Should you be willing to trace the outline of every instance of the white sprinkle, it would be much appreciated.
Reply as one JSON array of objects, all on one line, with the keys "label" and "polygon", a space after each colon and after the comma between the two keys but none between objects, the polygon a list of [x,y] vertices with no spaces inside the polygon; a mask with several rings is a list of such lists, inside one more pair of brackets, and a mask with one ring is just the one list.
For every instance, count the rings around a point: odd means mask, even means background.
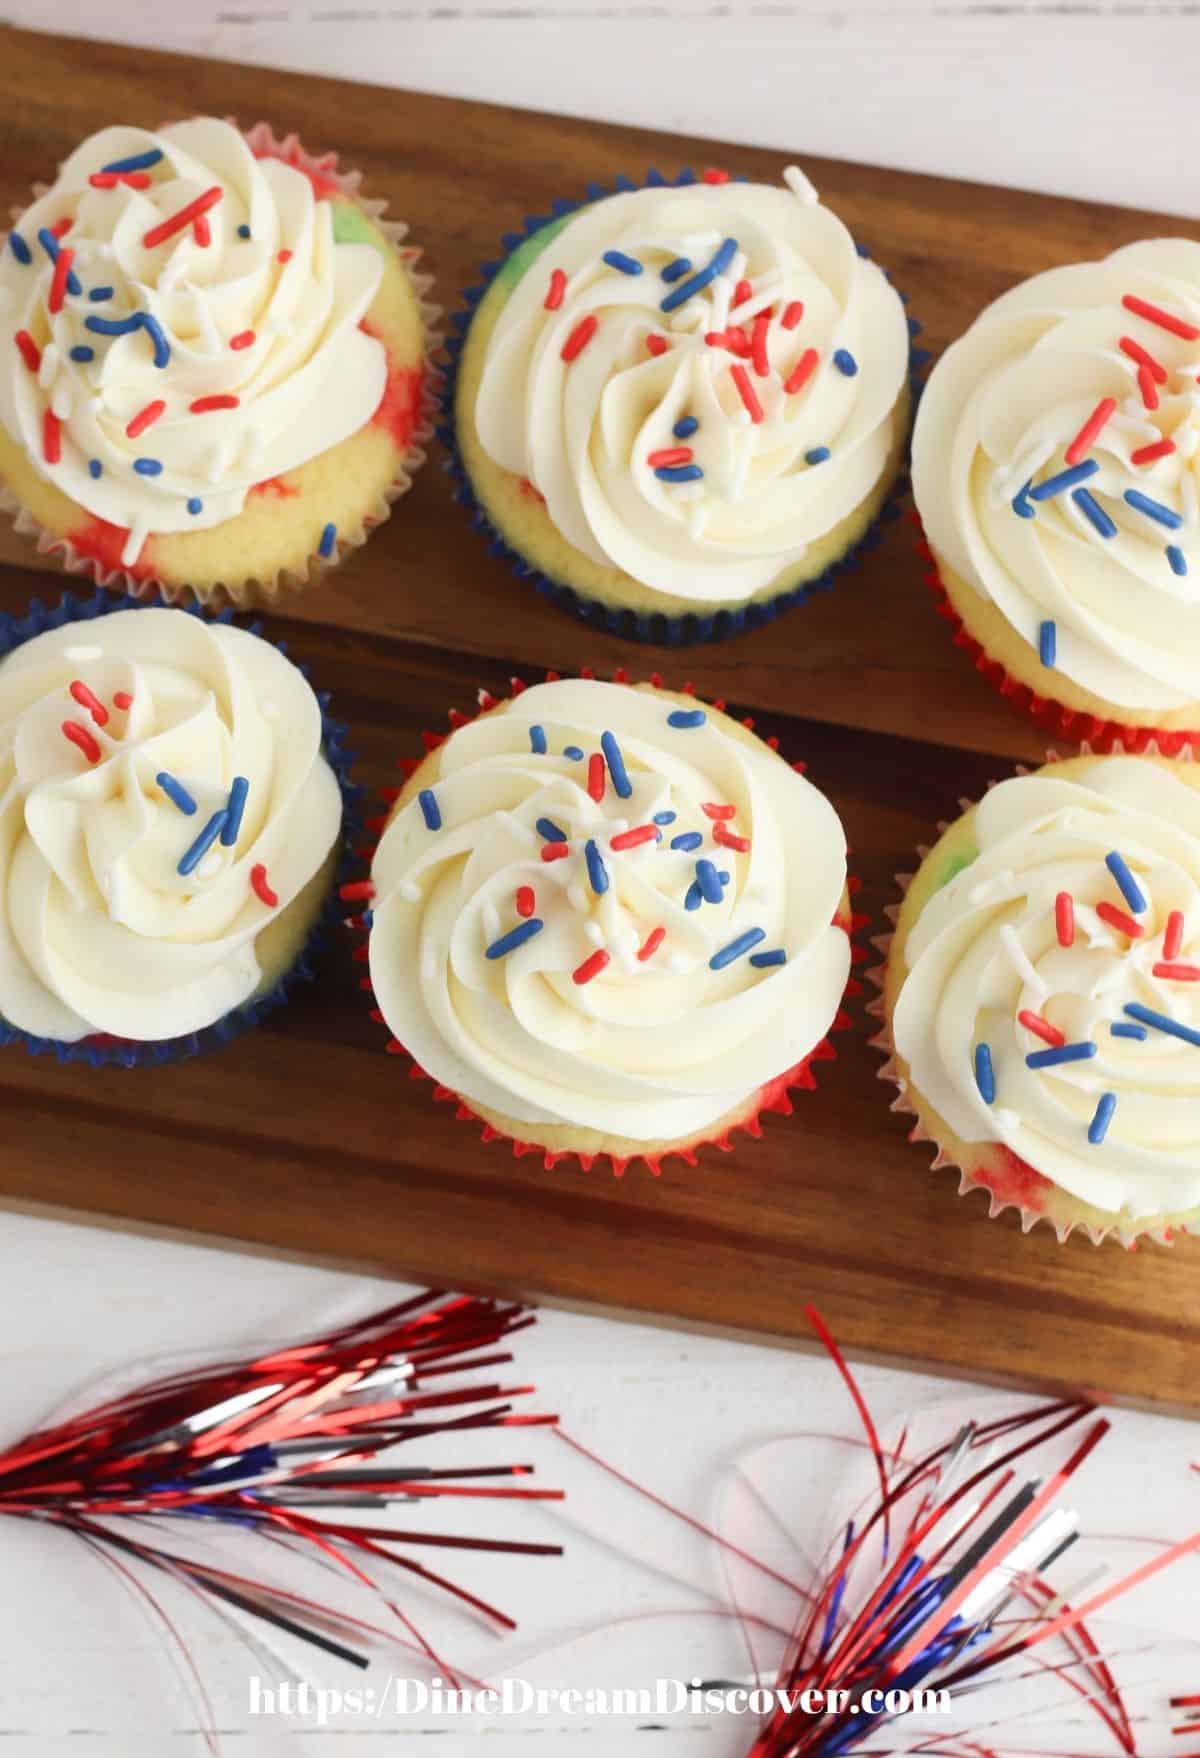
[{"label": "white sprinkle", "polygon": [[1006,924],[1000,928],[1000,940],[1023,983],[1040,1002],[1049,992],[1046,984],[1035,969],[1011,924]]},{"label": "white sprinkle", "polygon": [[717,275],[710,285],[710,308],[709,327],[716,331],[724,330],[728,321],[734,286],[733,280],[727,275]]},{"label": "white sprinkle", "polygon": [[1195,528],[1198,520],[1198,499],[1196,481],[1192,471],[1186,471],[1180,476],[1181,510],[1186,528]]},{"label": "white sprinkle", "polygon": [[221,870],[224,864],[221,856],[216,850],[212,850],[200,861],[195,870],[198,876],[203,879],[211,878]]},{"label": "white sprinkle", "polygon": [[43,351],[37,377],[38,387],[44,390],[51,384],[57,373],[61,358],[59,350],[56,344],[48,341]]},{"label": "white sprinkle", "polygon": [[584,927],[584,931],[587,938],[593,945],[599,946],[603,944],[605,937],[604,929],[597,920],[589,920]]},{"label": "white sprinkle", "polygon": [[578,912],[587,913],[590,907],[588,895],[582,886],[577,883],[571,883],[567,889],[567,899],[571,906]]},{"label": "white sprinkle", "polygon": [[498,907],[493,899],[487,897],[482,900],[482,917],[486,941],[489,945],[500,936],[500,916]]},{"label": "white sprinkle", "polygon": [[150,529],[149,520],[140,521],[135,519],[130,525],[125,543],[121,552],[121,562],[123,566],[130,567],[136,563]]},{"label": "white sprinkle", "polygon": [[693,300],[673,313],[669,319],[669,327],[674,332],[683,332],[709,326],[709,312],[705,302]]},{"label": "white sprinkle", "polygon": [[53,414],[61,421],[67,420],[70,416],[73,405],[73,396],[71,384],[64,376],[59,381],[53,393],[50,404]]},{"label": "white sprinkle", "polygon": [[64,648],[64,657],[74,663],[83,663],[103,658],[103,649],[97,646],[79,645],[73,645]]},{"label": "white sprinkle", "polygon": [[803,205],[816,205],[819,200],[818,192],[807,176],[796,165],[790,165],[783,171],[783,182]]}]

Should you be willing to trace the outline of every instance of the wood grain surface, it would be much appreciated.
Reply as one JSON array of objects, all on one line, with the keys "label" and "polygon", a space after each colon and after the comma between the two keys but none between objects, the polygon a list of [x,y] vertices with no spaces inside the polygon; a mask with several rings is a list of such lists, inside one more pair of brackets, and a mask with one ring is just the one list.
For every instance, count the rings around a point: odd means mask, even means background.
[{"label": "wood grain surface", "polygon": [[[815,1093],[798,1095],[795,1117],[768,1119],[763,1140],[652,1176],[557,1168],[486,1145],[382,1048],[345,945],[325,955],[318,983],[262,1029],[228,1049],[173,1068],[92,1074],[9,1049],[0,1056],[0,1194],[431,1279],[793,1340],[804,1337],[803,1304],[815,1302],[855,1354],[1200,1413],[1200,1242],[1132,1253],[1021,1233],[1012,1215],[988,1223],[984,1196],[957,1199],[954,1175],[933,1172],[889,1109],[860,1000]],[[809,766],[844,818],[875,932],[898,871],[960,798],[1044,751],[1044,741],[977,678],[933,611],[906,517],[838,589],[748,638],[674,654],[595,635],[520,586],[468,527],[435,453],[392,519],[337,574],[271,622],[353,728],[359,778],[372,787],[395,781],[395,760],[483,685],[502,692],[510,675],[624,665],[726,697]],[[336,147],[422,244],[443,305],[453,307],[505,229],[593,179],[714,163],[770,180],[782,169],[776,154],[125,48],[5,31],[0,75],[5,121],[5,203],[20,203],[83,136],[110,121],[159,122],[203,111],[297,130],[310,150]],[[1034,272],[1159,232],[1199,230],[1141,213],[814,159],[796,147],[822,194],[905,290],[936,352],[1003,288]],[[0,608],[15,611],[64,582],[8,529],[0,535]]]}]

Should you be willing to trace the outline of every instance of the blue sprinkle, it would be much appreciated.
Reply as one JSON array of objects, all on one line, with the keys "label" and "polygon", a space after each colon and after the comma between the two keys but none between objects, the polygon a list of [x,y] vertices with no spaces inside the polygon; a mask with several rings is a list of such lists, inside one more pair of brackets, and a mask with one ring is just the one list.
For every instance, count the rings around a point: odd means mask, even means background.
[{"label": "blue sprinkle", "polygon": [[670,849],[682,852],[690,852],[702,846],[704,836],[698,832],[686,832],[676,836],[671,840]]},{"label": "blue sprinkle", "polygon": [[95,356],[94,350],[88,345],[76,345],[69,350],[69,356],[72,361],[82,364],[92,361]]},{"label": "blue sprinkle", "polygon": [[94,479],[99,479],[102,474],[102,464],[99,459],[91,458],[88,465],[90,475]]},{"label": "blue sprinkle", "polygon": [[318,547],[318,553],[321,558],[326,559],[330,558],[334,553],[336,541],[336,526],[331,521],[324,526]]},{"label": "blue sprinkle", "polygon": [[698,419],[690,415],[682,418],[676,422],[673,428],[673,436],[681,440],[689,438],[698,430],[699,424]]},{"label": "blue sprinkle", "polygon": [[1039,655],[1042,665],[1051,668],[1055,666],[1056,660],[1056,623],[1052,620],[1046,620],[1040,623],[1039,632]]},{"label": "blue sprinkle", "polygon": [[486,959],[493,960],[502,958],[518,948],[542,931],[544,924],[541,919],[534,917],[521,922],[486,948]]},{"label": "blue sprinkle", "polygon": [[84,319],[85,328],[94,333],[110,337],[121,336],[135,332],[143,327],[142,313],[132,313],[122,318],[113,319],[90,315]]},{"label": "blue sprinkle", "polygon": [[88,300],[95,303],[105,302],[113,298],[115,289],[111,286],[97,286],[88,291]]},{"label": "blue sprinkle", "polygon": [[544,728],[538,724],[532,724],[529,729],[529,736],[531,749],[534,754],[547,754],[547,742]]},{"label": "blue sprinkle", "polygon": [[722,902],[722,887],[717,870],[712,862],[704,857],[696,862],[696,880],[700,887],[701,893],[705,901],[711,904]]},{"label": "blue sprinkle", "polygon": [[10,235],[9,239],[13,255],[22,266],[28,266],[32,260],[32,254],[28,245],[22,236],[14,230]]},{"label": "blue sprinkle", "polygon": [[736,239],[726,238],[707,265],[675,288],[660,302],[660,309],[665,313],[673,311],[688,301],[693,295],[702,290],[727,269],[735,256],[738,247]]},{"label": "blue sprinkle", "polygon": [[138,171],[151,168],[162,160],[164,156],[162,149],[150,149],[122,160],[115,161],[101,168],[103,172],[115,174]]},{"label": "blue sprinkle", "polygon": [[990,1048],[987,1043],[981,1043],[976,1046],[974,1054],[974,1067],[976,1083],[981,1096],[986,1104],[991,1105],[995,1097],[995,1080]]},{"label": "blue sprinkle", "polygon": [[1031,480],[1028,480],[1013,499],[1012,504],[1013,511],[1019,516],[1026,519],[1032,519],[1036,517],[1036,510],[1031,504],[1029,498],[1031,490]]},{"label": "blue sprinkle", "polygon": [[668,714],[668,725],[673,728],[684,729],[694,729],[706,723],[706,711],[699,709],[694,710],[675,710]]},{"label": "blue sprinkle", "polygon": [[247,239],[251,238],[251,230],[248,224],[243,223],[237,227],[237,234],[240,238]]},{"label": "blue sprinkle", "polygon": [[565,843],[568,839],[566,833],[552,821],[544,817],[536,819],[535,828],[546,842]]},{"label": "blue sprinkle", "polygon": [[150,313],[139,313],[141,327],[150,335],[154,346],[154,365],[160,369],[165,368],[170,359],[170,348],[163,330],[158,321]]},{"label": "blue sprinkle", "polygon": [[632,795],[633,785],[628,776],[621,751],[614,734],[610,731],[604,731],[600,741],[602,750],[607,762],[614,788],[619,797],[628,798]]},{"label": "blue sprinkle", "polygon": [[690,272],[692,265],[691,260],[680,256],[666,265],[661,272],[661,280],[671,283],[676,281],[682,276]]},{"label": "blue sprinkle", "polygon": [[695,911],[701,907],[703,900],[698,882],[692,882],[685,896],[684,906],[687,911]]},{"label": "blue sprinkle", "polygon": [[1185,553],[1177,546],[1171,545],[1166,548],[1166,555],[1174,575],[1182,577],[1188,574],[1188,565]]},{"label": "blue sprinkle", "polygon": [[720,970],[742,956],[765,938],[765,930],[756,926],[746,931],[715,953],[709,960],[709,969]]},{"label": "blue sprinkle", "polygon": [[226,812],[223,807],[212,815],[193,843],[178,863],[177,870],[181,876],[189,876],[216,840],[224,825],[226,818]]},{"label": "blue sprinkle", "polygon": [[1112,875],[1130,909],[1135,915],[1144,913],[1147,907],[1147,901],[1145,896],[1124,859],[1118,851],[1112,851],[1105,858],[1105,864]]},{"label": "blue sprinkle", "polygon": [[196,515],[203,511],[203,503],[201,499],[194,497],[190,497],[187,501],[186,505],[188,513],[192,515]]},{"label": "blue sprinkle", "polygon": [[162,473],[163,466],[160,460],[148,457],[138,457],[133,462],[133,470],[142,476],[156,476]]},{"label": "blue sprinkle", "polygon": [[1117,526],[1088,490],[1080,488],[1072,491],[1072,499],[1088,519],[1102,538],[1110,539],[1117,534]]},{"label": "blue sprinkle", "polygon": [[787,962],[787,951],[781,948],[765,952],[751,954],[749,963],[756,968],[764,968],[783,965]]},{"label": "blue sprinkle", "polygon": [[848,350],[842,348],[835,351],[832,357],[834,365],[846,376],[851,377],[856,376],[858,371],[858,364],[854,357]]},{"label": "blue sprinkle", "polygon": [[235,847],[239,836],[249,789],[249,782],[247,778],[238,776],[232,782],[226,808],[226,820],[221,833],[221,845],[231,848]]},{"label": "blue sprinkle", "polygon": [[1113,1092],[1106,1092],[1101,1097],[1098,1103],[1091,1123],[1088,1130],[1088,1141],[1093,1145],[1100,1145],[1104,1140],[1117,1103],[1116,1096]]},{"label": "blue sprinkle", "polygon": [[634,276],[643,274],[643,264],[636,259],[616,249],[604,252],[602,260],[609,266],[625,275]]},{"label": "blue sprinkle", "polygon": [[704,472],[701,466],[693,463],[683,465],[655,467],[654,474],[658,479],[668,482],[676,483],[697,481],[703,478]]},{"label": "blue sprinkle", "polygon": [[723,887],[731,881],[731,873],[727,870],[719,870],[718,877]]},{"label": "blue sprinkle", "polygon": [[434,792],[429,789],[422,789],[418,795],[418,799],[426,826],[431,831],[438,831],[442,825],[442,820],[439,806]]},{"label": "blue sprinkle", "polygon": [[584,755],[582,748],[573,745],[564,747],[563,756],[572,761],[579,761],[583,759]]},{"label": "blue sprinkle", "polygon": [[1173,530],[1179,529],[1183,523],[1182,517],[1169,507],[1135,489],[1127,489],[1123,495],[1127,504],[1164,526]]},{"label": "blue sprinkle", "polygon": [[1125,1004],[1124,1013],[1143,1024],[1180,1039],[1192,1045],[1200,1046],[1200,1032],[1173,1020],[1169,1016],[1135,1003]]},{"label": "blue sprinkle", "polygon": [[805,454],[805,460],[808,465],[814,466],[830,459],[831,453],[828,447],[821,446],[812,449]]},{"label": "blue sprinkle", "polygon": [[1031,1069],[1040,1069],[1092,1058],[1097,1054],[1097,1045],[1089,1040],[1034,1052],[1026,1056],[1026,1065]]},{"label": "blue sprinkle", "polygon": [[597,895],[603,895],[609,888],[609,877],[595,840],[589,839],[585,845],[585,856],[590,884]]},{"label": "blue sprinkle", "polygon": [[1126,1022],[1115,1022],[1110,1025],[1110,1032],[1112,1036],[1140,1041],[1145,1041],[1148,1035],[1145,1027],[1140,1025]]},{"label": "blue sprinkle", "polygon": [[162,771],[156,777],[156,783],[161,790],[184,815],[194,816],[198,808],[195,800],[177,779],[168,772]]},{"label": "blue sprinkle", "polygon": [[1051,498],[1089,479],[1099,472],[1100,465],[1093,459],[1088,459],[1047,479],[1023,492],[1027,492],[1032,500],[1040,502]]},{"label": "blue sprinkle", "polygon": [[[59,240],[47,227],[38,230],[38,238],[51,262],[56,263],[59,255]],[[82,286],[73,268],[67,274],[66,282],[67,290],[74,295],[79,295],[82,291]]]},{"label": "blue sprinkle", "polygon": [[664,810],[653,815],[653,822],[657,825],[663,826],[668,825],[676,820],[677,814],[671,810]]}]

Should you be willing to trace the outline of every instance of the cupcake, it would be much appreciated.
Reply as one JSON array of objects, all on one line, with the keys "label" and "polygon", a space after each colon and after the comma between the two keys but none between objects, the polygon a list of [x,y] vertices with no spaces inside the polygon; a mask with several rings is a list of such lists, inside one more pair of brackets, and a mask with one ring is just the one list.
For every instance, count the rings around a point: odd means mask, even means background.
[{"label": "cupcake", "polygon": [[1001,782],[942,835],[907,888],[883,973],[884,1046],[919,1137],[937,1145],[938,1161],[961,1168],[963,1190],[982,1187],[992,1194],[992,1213],[1015,1205],[1027,1228],[1044,1219],[1063,1237],[1080,1227],[1097,1242],[1110,1234],[1128,1243],[1144,1234],[1165,1241],[1178,1229],[1200,1227],[1200,765],[1150,756],[1084,756]]},{"label": "cupcake", "polygon": [[781,187],[687,177],[603,197],[535,227],[500,265],[473,309],[457,363],[453,396],[454,434],[463,480],[489,525],[546,594],[618,631],[658,640],[709,639],[761,623],[829,578],[875,523],[900,469],[908,434],[910,337],[903,301],[794,167]]},{"label": "cupcake", "polygon": [[263,124],[244,136],[228,122],[200,117],[152,132],[110,127],[86,140],[61,167],[57,182],[22,214],[0,254],[0,479],[19,524],[76,570],[135,591],[157,586],[172,600],[189,590],[204,602],[221,592],[240,604],[319,575],[384,517],[420,459],[426,318],[411,252],[395,248],[402,229],[384,222],[332,159],[310,160],[292,139],[280,144]]},{"label": "cupcake", "polygon": [[342,816],[336,739],[306,678],[277,648],[250,632],[188,612],[103,598],[90,606],[70,605],[4,628],[0,680],[0,1028],[6,1038],[92,1060],[160,1060],[220,1040],[252,1021],[298,967],[331,890]]},{"label": "cupcake", "polygon": [[1116,740],[1140,750],[1152,737],[1172,753],[1200,731],[1200,523],[1196,443],[1200,432],[1200,243],[1155,239],[1130,246],[1100,261],[1061,268],[1025,281],[990,306],[939,362],[923,395],[913,441],[913,488],[948,613],[983,671],[1055,729],[1109,748]]},{"label": "cupcake", "polygon": [[846,986],[850,959],[845,838],[830,802],[749,730],[692,698],[657,689],[570,678],[532,687],[461,725],[416,767],[394,808],[374,858],[369,978],[384,1022],[417,1065],[494,1131],[554,1155],[657,1160],[757,1124],[762,1109],[779,1107],[788,1084],[809,1084],[808,1063],[823,1053]]}]

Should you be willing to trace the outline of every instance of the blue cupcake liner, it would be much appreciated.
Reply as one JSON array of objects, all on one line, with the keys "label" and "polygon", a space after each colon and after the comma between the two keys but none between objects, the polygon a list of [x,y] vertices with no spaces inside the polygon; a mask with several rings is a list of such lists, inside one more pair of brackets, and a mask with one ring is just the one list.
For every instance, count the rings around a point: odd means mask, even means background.
[{"label": "blue cupcake liner", "polygon": [[[151,1066],[177,1062],[231,1042],[289,999],[293,987],[315,977],[315,959],[342,918],[337,887],[344,881],[350,864],[350,846],[362,828],[358,808],[363,790],[349,778],[354,755],[347,747],[348,728],[328,716],[329,693],[317,692],[322,718],[322,749],[335,774],[343,801],[342,847],[331,893],[298,958],[270,992],[232,1011],[209,1027],[177,1038],[142,1042],[81,1040],[73,1043],[39,1037],[0,1020],[0,1046],[20,1044],[32,1055],[53,1054],[60,1063],[81,1062],[97,1068]],[[38,634],[69,624],[89,622],[118,611],[170,608],[209,622],[232,623],[233,610],[207,616],[200,605],[169,606],[159,599],[135,598],[100,588],[85,601],[64,594],[57,606],[45,606],[35,598],[22,618],[0,613],[0,659]],[[262,636],[261,624],[253,623],[249,632]],[[286,654],[285,643],[271,642],[280,653]]]},{"label": "blue cupcake liner", "polygon": [[[929,351],[913,345],[923,326],[909,315],[910,352],[908,377],[911,395],[909,434],[905,443],[905,461],[880,511],[861,539],[822,574],[765,600],[707,614],[690,611],[677,616],[612,606],[540,571],[512,546],[493,523],[476,494],[458,444],[455,411],[459,368],[473,314],[507,259],[544,226],[610,195],[653,187],[685,187],[703,180],[690,168],[669,179],[652,167],[641,184],[621,175],[610,186],[591,182],[580,200],[554,200],[548,213],[523,217],[523,231],[505,233],[501,240],[503,255],[480,266],[480,280],[465,291],[463,308],[451,314],[445,349],[447,360],[441,388],[441,418],[436,432],[448,455],[444,466],[451,478],[453,498],[467,508],[471,525],[485,536],[490,553],[505,559],[520,578],[529,582],[539,594],[590,628],[643,642],[675,647],[714,642],[766,625],[815,593],[830,590],[840,574],[849,570],[882,539],[884,526],[897,520],[908,485],[907,454],[921,386],[921,373],[931,357]],[[871,252],[857,243],[858,256],[871,261]],[[901,291],[900,297],[907,309],[909,299]]]}]

